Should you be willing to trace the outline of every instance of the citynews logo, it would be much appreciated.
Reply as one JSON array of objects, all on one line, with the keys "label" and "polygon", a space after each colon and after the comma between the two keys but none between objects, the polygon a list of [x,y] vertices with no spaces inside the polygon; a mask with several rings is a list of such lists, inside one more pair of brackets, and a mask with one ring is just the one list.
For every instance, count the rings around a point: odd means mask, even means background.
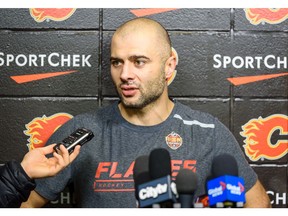
[{"label": "citynews logo", "polygon": [[[169,185],[168,183],[163,184],[159,183],[155,186],[157,187],[150,186],[143,188],[139,191],[139,198],[142,200],[151,199],[149,198],[154,198],[154,199],[158,197],[159,195],[163,194],[168,193]],[[171,191],[176,195],[177,195],[177,191],[175,182],[171,182],[170,187]]]}]

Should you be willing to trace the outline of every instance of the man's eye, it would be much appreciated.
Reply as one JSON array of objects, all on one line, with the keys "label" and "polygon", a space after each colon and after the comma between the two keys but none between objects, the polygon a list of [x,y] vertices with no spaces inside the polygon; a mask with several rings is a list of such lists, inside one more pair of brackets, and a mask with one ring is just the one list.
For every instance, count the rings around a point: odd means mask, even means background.
[{"label": "man's eye", "polygon": [[121,64],[121,62],[119,61],[114,60],[116,61],[111,61],[111,65],[115,67],[122,65]]},{"label": "man's eye", "polygon": [[136,66],[143,66],[145,63],[145,61],[141,60],[136,60],[135,63]]}]

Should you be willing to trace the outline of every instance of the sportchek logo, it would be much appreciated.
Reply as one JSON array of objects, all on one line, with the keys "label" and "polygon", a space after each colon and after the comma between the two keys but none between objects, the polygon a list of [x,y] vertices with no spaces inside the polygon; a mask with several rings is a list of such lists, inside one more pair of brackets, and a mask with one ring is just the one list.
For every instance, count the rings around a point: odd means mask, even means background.
[{"label": "sportchek logo", "polygon": [[232,68],[239,69],[243,68],[248,69],[266,69],[264,68],[271,69],[282,69],[283,72],[275,74],[266,74],[253,76],[233,77],[227,79],[230,83],[236,86],[247,84],[270,79],[284,76],[288,76],[288,72],[283,70],[287,70],[288,61],[287,60],[287,56],[277,56],[273,55],[259,56],[236,56],[232,57],[219,54],[215,54],[213,57],[214,62],[213,67],[218,69],[221,68],[225,69],[228,68]]},{"label": "sportchek logo", "polygon": [[[67,54],[55,52],[47,54],[12,54],[8,53],[0,52],[0,67],[13,67],[13,68],[17,67],[21,68],[22,67],[41,68],[48,67],[55,68],[72,67],[76,69],[86,67],[92,67],[90,62],[91,58],[91,55],[79,54]],[[65,75],[77,72],[77,70],[70,70],[66,71],[46,72],[43,73],[29,74],[10,76],[10,78],[19,84],[25,83],[48,78]]]},{"label": "sportchek logo", "polygon": [[[133,171],[134,163],[136,162],[132,161],[128,166],[123,169],[123,165],[118,162],[99,162],[98,166],[95,173],[95,180],[93,186],[95,192],[125,192],[134,191]],[[171,160],[172,179],[175,179],[180,169],[183,168],[193,170],[191,171],[196,172],[196,160]],[[121,172],[119,170],[125,170]]]},{"label": "sportchek logo", "polygon": [[163,13],[171,11],[177,10],[177,8],[146,8],[142,9],[134,9],[129,11],[135,15],[135,16],[140,17],[152,15],[157,14]]}]

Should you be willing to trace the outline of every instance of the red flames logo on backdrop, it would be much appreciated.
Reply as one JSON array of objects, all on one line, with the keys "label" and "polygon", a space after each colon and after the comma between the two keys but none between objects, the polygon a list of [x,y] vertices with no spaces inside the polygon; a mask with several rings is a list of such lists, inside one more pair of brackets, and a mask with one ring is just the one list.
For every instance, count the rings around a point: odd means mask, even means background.
[{"label": "red flames logo on backdrop", "polygon": [[288,8],[275,9],[263,8],[247,8],[249,9],[244,9],[246,14],[246,18],[249,20],[251,24],[256,25],[260,24],[265,22],[271,24],[278,24],[284,21],[288,18]]},{"label": "red flames logo on backdrop", "polygon": [[33,17],[36,22],[42,22],[46,20],[61,21],[68,19],[75,11],[77,9],[69,8],[31,8],[30,11],[31,16]]},{"label": "red flames logo on backdrop", "polygon": [[31,137],[28,139],[29,143],[27,145],[30,151],[31,150],[35,148],[42,147],[46,144],[46,143],[50,136],[62,125],[73,117],[72,115],[65,113],[58,113],[48,117],[46,117],[46,116],[34,118],[32,121],[25,125],[25,126],[27,130],[23,132],[26,135]]},{"label": "red flames logo on backdrop", "polygon": [[263,159],[265,158],[271,160],[275,160],[280,158],[284,156],[288,153],[288,116],[280,114],[275,114],[263,119],[261,116],[257,119],[252,119],[242,127],[243,132],[240,132],[241,136],[245,137],[244,143],[245,143],[244,147],[246,155],[250,158],[251,161],[257,161],[262,158]]}]

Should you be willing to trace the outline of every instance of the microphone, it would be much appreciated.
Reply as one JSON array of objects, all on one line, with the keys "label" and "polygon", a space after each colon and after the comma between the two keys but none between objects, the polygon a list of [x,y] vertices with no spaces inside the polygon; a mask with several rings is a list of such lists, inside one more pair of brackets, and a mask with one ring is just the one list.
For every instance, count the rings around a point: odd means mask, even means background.
[{"label": "microphone", "polygon": [[139,207],[145,207],[149,206],[165,208],[172,208],[175,201],[176,203],[176,196],[177,192],[175,183],[171,179],[171,160],[169,152],[165,149],[161,148],[158,148],[151,151],[149,157],[149,172],[151,179],[151,181],[144,183],[139,185],[138,190],[139,203]]},{"label": "microphone", "polygon": [[210,175],[206,178],[205,183],[205,194],[203,194],[199,196],[196,198],[196,202],[194,203],[194,207],[201,208],[208,208],[210,207],[209,202],[208,189],[207,185],[208,186],[207,182],[213,179],[212,175]]},{"label": "microphone", "polygon": [[210,207],[215,207],[236,208],[243,207],[245,202],[246,202],[245,197],[244,180],[238,176],[238,168],[237,163],[234,157],[228,154],[223,154],[214,158],[212,165],[212,172],[214,179],[208,181],[207,186],[208,190],[209,202]]},{"label": "microphone", "polygon": [[139,194],[138,196],[139,190],[139,185],[151,181],[149,170],[149,157],[145,155],[141,156],[139,156],[135,161],[135,163],[133,169],[133,177],[134,181],[135,195],[137,202],[137,203],[139,207],[139,202],[138,204],[139,198]]},{"label": "microphone", "polygon": [[193,203],[193,199],[194,193],[197,187],[198,179],[196,174],[190,170],[188,169],[181,169],[176,177],[175,184],[176,182],[177,193],[178,191],[179,196],[178,200],[180,201],[181,207],[182,208],[191,208]]}]

